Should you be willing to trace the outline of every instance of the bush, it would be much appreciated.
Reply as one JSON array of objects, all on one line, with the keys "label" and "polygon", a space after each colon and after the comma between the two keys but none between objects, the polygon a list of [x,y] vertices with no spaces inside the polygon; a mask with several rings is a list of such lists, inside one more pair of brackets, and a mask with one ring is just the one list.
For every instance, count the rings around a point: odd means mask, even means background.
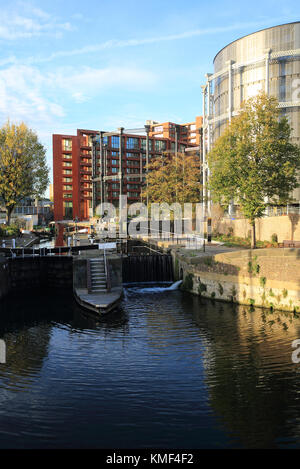
[{"label": "bush", "polygon": [[278,243],[278,237],[276,233],[273,233],[271,237],[271,241],[273,244]]},{"label": "bush", "polygon": [[4,224],[3,224],[1,225],[0,226],[0,236],[3,237],[9,237],[18,236],[19,232],[19,228],[14,224],[8,226]]}]

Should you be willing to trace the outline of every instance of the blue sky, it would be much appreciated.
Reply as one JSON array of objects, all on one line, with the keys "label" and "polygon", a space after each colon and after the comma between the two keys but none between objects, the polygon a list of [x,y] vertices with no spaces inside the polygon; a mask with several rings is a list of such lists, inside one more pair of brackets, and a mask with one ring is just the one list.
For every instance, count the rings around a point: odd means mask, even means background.
[{"label": "blue sky", "polygon": [[142,126],[146,119],[183,122],[191,121],[202,112],[201,89],[205,73],[213,71],[213,58],[218,51],[228,43],[242,36],[263,28],[300,19],[299,1],[264,1],[238,2],[234,1],[152,0],[147,2],[134,0],[86,0],[0,1],[1,11],[0,34],[0,110],[1,126],[9,117],[11,121],[24,121],[37,132],[41,141],[47,148],[48,163],[51,167],[52,153],[51,137],[53,133],[75,133],[77,128],[113,130],[121,125],[128,129]]}]

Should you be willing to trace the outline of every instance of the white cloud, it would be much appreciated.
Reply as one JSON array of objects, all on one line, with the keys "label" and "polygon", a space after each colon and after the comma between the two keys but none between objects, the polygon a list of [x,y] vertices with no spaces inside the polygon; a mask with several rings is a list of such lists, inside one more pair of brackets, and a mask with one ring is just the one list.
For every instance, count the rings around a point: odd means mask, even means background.
[{"label": "white cloud", "polygon": [[66,112],[64,106],[70,106],[70,101],[78,104],[96,97],[103,92],[109,89],[135,89],[156,84],[157,78],[153,73],[145,70],[130,68],[111,68],[97,69],[89,67],[76,68],[72,67],[65,67],[49,72],[43,72],[36,67],[25,65],[13,65],[5,69],[0,70],[0,115],[4,121],[9,117],[13,120],[22,120],[34,124],[52,125],[55,120],[65,116]]},{"label": "white cloud", "polygon": [[50,15],[46,12],[29,4],[22,2],[20,2],[13,7],[9,7],[1,10],[0,39],[12,41],[15,40],[36,37],[40,36],[44,34],[54,36],[59,36],[65,31],[69,31],[73,29],[72,25],[68,22],[61,22],[56,18]]},{"label": "white cloud", "polygon": [[72,97],[78,102],[82,102],[109,88],[134,89],[153,85],[157,82],[157,77],[153,72],[136,68],[112,67],[102,69],[87,67],[82,67],[81,69],[70,67],[65,67],[56,70],[54,73],[50,73],[47,78],[49,82],[49,86],[53,83],[62,89],[67,93],[71,93]]},{"label": "white cloud", "polygon": [[23,120],[32,123],[49,123],[55,118],[64,116],[63,107],[49,98],[45,97],[45,79],[41,73],[36,69],[26,66],[19,66],[15,65],[0,71],[0,114],[3,120],[9,118],[13,120]]},{"label": "white cloud", "polygon": [[[39,63],[52,61],[59,58],[71,57],[81,55],[98,52],[106,50],[129,47],[134,47],[157,43],[191,38],[199,36],[204,36],[218,34],[233,31],[240,31],[243,29],[250,29],[269,26],[279,21],[279,18],[267,18],[260,21],[230,24],[218,27],[211,27],[199,29],[195,29],[173,34],[165,35],[156,35],[152,37],[144,38],[118,40],[112,39],[100,43],[87,45],[82,47],[69,50],[63,50],[54,52],[46,57],[40,57],[36,56],[27,58],[27,63]],[[280,22],[284,21],[281,17]]]}]

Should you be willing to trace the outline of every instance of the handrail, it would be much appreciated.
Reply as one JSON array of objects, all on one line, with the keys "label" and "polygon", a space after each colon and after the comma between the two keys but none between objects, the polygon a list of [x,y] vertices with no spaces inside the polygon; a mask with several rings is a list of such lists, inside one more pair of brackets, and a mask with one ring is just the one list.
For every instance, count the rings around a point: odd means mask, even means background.
[{"label": "handrail", "polygon": [[106,280],[107,291],[110,291],[111,289],[111,283],[109,267],[106,255],[106,251],[104,248],[104,252],[103,256],[104,260],[104,265]]},{"label": "handrail", "polygon": [[91,266],[90,259],[87,259],[87,289],[89,294],[91,291],[92,286],[91,283]]}]

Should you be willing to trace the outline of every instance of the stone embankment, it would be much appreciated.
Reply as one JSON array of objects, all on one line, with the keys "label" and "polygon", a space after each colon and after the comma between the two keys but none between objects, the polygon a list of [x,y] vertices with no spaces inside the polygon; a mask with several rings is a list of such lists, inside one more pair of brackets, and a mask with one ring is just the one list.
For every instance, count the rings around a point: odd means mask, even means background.
[{"label": "stone embankment", "polygon": [[183,249],[173,249],[172,254],[176,279],[183,279],[183,288],[187,291],[211,299],[250,305],[279,310],[294,311],[300,311],[300,249],[259,249],[255,250],[247,249],[239,251],[222,252],[212,255],[205,253],[199,253]]}]

